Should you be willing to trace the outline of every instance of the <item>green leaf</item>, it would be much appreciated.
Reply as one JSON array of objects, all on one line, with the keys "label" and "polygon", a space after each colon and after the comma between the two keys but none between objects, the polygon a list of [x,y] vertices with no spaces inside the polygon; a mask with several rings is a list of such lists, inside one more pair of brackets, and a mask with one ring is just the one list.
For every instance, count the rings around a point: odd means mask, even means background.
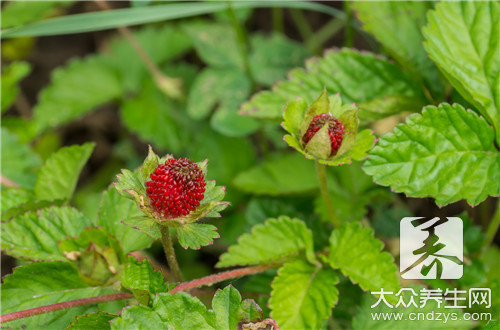
[{"label": "green leaf", "polygon": [[338,291],[335,286],[338,282],[338,278],[335,271],[311,265],[301,260],[297,260],[286,264],[278,270],[278,275],[274,280],[272,284],[273,289],[269,305],[272,311],[271,316],[279,325],[281,329],[321,329],[324,321],[330,316],[332,309],[338,300]]},{"label": "green leaf", "polygon": [[495,147],[493,130],[484,119],[479,117],[475,112],[468,110],[457,104],[452,105],[442,104],[438,107],[427,106],[422,113],[409,116],[405,124],[398,125],[393,132],[382,136],[377,146],[371,150],[369,157],[363,168],[366,173],[373,176],[377,184],[390,185],[396,192],[403,192],[412,197],[434,197],[438,205],[445,205],[463,199],[472,205],[477,205],[489,195],[500,195],[500,154]]},{"label": "green leaf", "polygon": [[312,191],[318,187],[316,175],[313,162],[307,160],[302,156],[297,153],[276,156],[271,158],[252,168],[238,174],[234,179],[234,184],[236,188],[248,193],[273,195],[294,194]]},{"label": "green leaf", "polygon": [[[166,25],[158,26],[149,25],[139,29],[134,29],[133,33],[136,39],[152,60],[155,63],[159,65],[179,57],[186,53],[192,47],[192,42],[182,30],[181,28],[167,24]],[[123,37],[109,44],[109,52],[106,56],[106,62],[110,67],[114,68],[120,77],[120,83],[126,91],[140,92],[143,84],[145,80],[152,80],[151,76],[146,67],[127,39]],[[167,47],[158,47],[158,42],[169,46]]]},{"label": "green leaf", "polygon": [[81,59],[73,59],[66,66],[55,69],[51,75],[51,83],[40,92],[38,104],[34,107],[34,119],[37,125],[37,131],[41,132],[49,128],[61,125],[80,117],[89,112],[99,105],[117,98],[122,93],[118,77],[105,61],[103,57],[94,55]]},{"label": "green leaf", "polygon": [[334,268],[338,268],[355,283],[359,284],[362,289],[373,291],[380,291],[382,288],[387,291],[398,291],[399,287],[398,270],[393,258],[388,252],[381,252],[383,247],[383,243],[374,237],[372,229],[366,227],[364,228],[358,223],[343,224],[340,228],[333,230],[330,239],[330,253],[327,258],[330,264]]},{"label": "green leaf", "polygon": [[233,286],[229,285],[222,290],[217,290],[212,301],[212,308],[216,316],[216,329],[238,329],[238,324],[240,320],[238,312],[240,308],[241,296],[239,292]]},{"label": "green leaf", "polygon": [[142,216],[142,213],[134,202],[118,194],[117,190],[112,188],[103,193],[97,221],[97,225],[102,227],[117,238],[121,245],[125,254],[133,251],[137,251],[149,247],[153,241],[147,235],[135,229],[125,225],[122,222],[130,218]]},{"label": "green leaf", "polygon": [[189,223],[176,228],[179,244],[186,249],[189,248],[194,249],[198,249],[203,246],[213,244],[213,238],[218,238],[221,236],[217,233],[217,229],[214,225],[207,224]]},{"label": "green leaf", "polygon": [[154,152],[151,146],[149,144],[148,154],[141,167],[141,173],[143,182],[145,182],[150,179],[151,174],[152,174],[159,165],[160,159]]},{"label": "green leaf", "polygon": [[142,233],[146,234],[151,240],[155,240],[161,237],[160,229],[157,221],[153,218],[146,216],[136,216],[134,217],[130,217],[122,221],[123,224],[128,226],[133,229],[138,230]]},{"label": "green leaf", "polygon": [[190,126],[189,120],[178,104],[165,96],[156,86],[151,80],[142,84],[139,94],[134,97],[125,100],[122,105],[121,110],[122,119],[126,127],[132,131],[138,134],[141,139],[152,143],[157,146],[167,149],[175,153],[179,152],[185,147],[189,140],[190,136],[186,131]]},{"label": "green leaf", "polygon": [[358,19],[363,23],[363,28],[375,36],[375,37],[398,63],[411,73],[415,81],[423,83],[434,92],[438,98],[443,98],[443,87],[439,82],[438,70],[434,64],[428,57],[422,44],[424,39],[420,29],[426,22],[426,14],[433,6],[433,2],[419,1],[375,2],[365,1],[367,2],[355,2],[352,7],[356,11]]},{"label": "green leaf", "polygon": [[84,315],[77,316],[75,321],[73,321],[68,329],[75,330],[85,330],[94,329],[96,330],[111,329],[110,325],[110,321],[117,317],[117,315],[100,311],[96,313],[91,313]]},{"label": "green leaf", "polygon": [[[96,287],[87,287],[79,277],[77,270],[69,264],[55,261],[53,262],[43,262],[29,263],[14,269],[13,274],[6,276],[3,281],[2,288],[1,303],[2,307],[1,314],[5,314],[66,301],[91,297],[109,293],[113,291]],[[97,312],[97,307],[93,305],[86,305],[17,320],[5,324],[5,326],[16,328],[40,329],[40,327],[50,329],[59,329],[66,328],[75,316],[87,313]]]},{"label": "green leaf", "polygon": [[66,200],[40,201],[36,201],[34,192],[26,190],[22,188],[16,189],[12,188],[10,189],[3,189],[1,195],[2,199],[1,204],[2,211],[1,215],[2,221],[10,220],[31,211],[35,211],[52,206],[60,206],[64,204]]},{"label": "green leaf", "polygon": [[10,3],[2,8],[1,19],[1,28],[3,29],[11,27],[17,27],[39,20],[57,12],[57,7],[67,6],[73,1],[42,1],[38,2],[24,1],[16,1]]},{"label": "green leaf", "polygon": [[239,50],[235,31],[230,24],[219,24],[208,22],[198,22],[185,25],[184,29],[188,35],[192,40],[197,53],[204,62],[210,66],[217,68],[243,68],[243,60]]},{"label": "green leaf", "polygon": [[147,259],[139,262],[132,256],[128,258],[128,262],[125,266],[121,278],[122,286],[131,291],[134,295],[140,304],[148,305],[151,298],[158,293],[167,291],[167,284],[163,281],[163,277],[161,271],[154,271],[152,266]]},{"label": "green leaf", "polygon": [[[377,300],[373,295],[365,294],[362,299],[361,304],[354,315],[352,322],[352,329],[356,330],[375,329],[392,329],[396,330],[403,329],[470,329],[475,327],[474,322],[465,320],[461,309],[445,307],[445,303],[438,308],[435,301],[428,301],[424,307],[416,307],[412,304],[406,307],[400,306],[396,308],[391,308],[382,302],[377,307],[370,307],[375,304]],[[428,316],[430,312],[435,315],[439,313],[451,316],[444,323],[444,316],[439,320],[431,320],[421,317],[417,320],[418,315]],[[412,295],[418,305],[419,304],[418,297],[413,296],[412,292],[406,292],[409,294],[403,299],[405,303],[409,302],[409,295]],[[418,296],[421,286],[411,286],[407,289],[413,289]],[[403,315],[401,320],[395,320],[395,316],[399,314]],[[409,320],[409,315],[415,316],[415,320]],[[388,318],[388,314],[392,314],[392,319]],[[379,320],[373,319],[378,316]],[[455,320],[451,315],[455,315]],[[382,319],[386,316],[387,320]]]},{"label": "green leaf", "polygon": [[215,329],[216,318],[213,312],[208,310],[199,299],[191,296],[183,292],[179,292],[174,295],[167,293],[161,293],[157,295],[153,303],[153,309],[162,320],[169,328],[184,329],[198,329],[202,328],[207,329]]},{"label": "green leaf", "polygon": [[322,58],[314,57],[306,61],[306,69],[294,69],[288,73],[288,80],[276,84],[271,91],[261,92],[253,96],[251,100],[243,104],[240,109],[240,114],[263,119],[279,119],[282,115],[282,110],[286,102],[299,96],[305,99],[308,104],[312,103],[325,86],[328,94],[339,93],[344,104],[356,102],[356,106],[360,108],[359,116],[361,121],[365,122],[382,118],[405,110],[414,111],[420,110],[426,102],[418,87],[411,78],[394,64],[379,56],[368,52],[361,53],[350,49],[341,50],[328,50]]},{"label": "green leaf", "polygon": [[[122,26],[128,26],[154,22],[158,22],[212,13],[227,10],[227,3],[209,3],[205,2],[194,5],[191,3],[178,3],[145,7],[136,7],[119,9],[115,9],[110,11],[96,12],[72,15],[31,24],[25,27],[1,31],[2,37],[7,38],[26,36],[37,36],[78,33],[110,29]],[[236,2],[232,5],[234,9],[242,8],[277,7],[298,8],[318,11],[331,16],[345,18],[346,15],[337,9],[327,6],[321,4],[304,1],[297,1],[285,3],[278,1],[270,1],[265,3],[257,2]]]},{"label": "green leaf", "polygon": [[[16,100],[19,90],[18,83],[25,77],[29,74],[31,70],[31,66],[26,62],[14,62],[9,65],[2,68],[1,81],[1,96],[2,94],[0,110],[2,114],[7,110],[10,105]],[[2,17],[3,19],[4,10],[2,10]]]},{"label": "green leaf", "polygon": [[260,34],[253,35],[250,40],[252,52],[249,57],[249,62],[251,71],[254,78],[257,82],[265,86],[269,86],[278,80],[286,78],[286,72],[295,67],[301,65],[306,58],[310,55],[306,48],[301,44],[291,40],[282,34],[275,32],[269,36],[265,36]]},{"label": "green leaf", "polygon": [[68,236],[72,237],[80,234],[83,229],[92,225],[91,221],[75,209],[67,207],[52,207],[35,212],[31,212],[2,224],[2,234],[1,247],[4,252],[15,257],[34,260],[65,260],[64,254],[59,250],[58,241],[63,240]]},{"label": "green leaf", "polygon": [[263,319],[263,312],[262,310],[253,299],[245,299],[241,304],[239,308],[238,315],[240,322],[255,322],[259,321]]},{"label": "green leaf", "polygon": [[140,305],[136,305],[124,309],[120,317],[115,319],[111,321],[111,329],[115,330],[120,329],[120,330],[143,329],[161,329],[165,327],[165,323],[161,320],[160,316],[149,308],[145,306]]},{"label": "green leaf", "polygon": [[8,179],[21,187],[30,189],[34,187],[36,176],[35,172],[37,167],[41,164],[40,157],[31,150],[28,144],[22,143],[19,142],[17,136],[2,127],[0,130],[1,132],[1,176]]},{"label": "green leaf", "polygon": [[35,187],[35,192],[37,199],[45,200],[64,199],[70,199],[73,194],[75,188],[81,171],[89,158],[94,148],[94,143],[86,143],[80,146],[76,145],[62,148],[48,158],[40,170],[38,176]]},{"label": "green leaf", "polygon": [[251,234],[244,234],[238,239],[238,244],[229,247],[228,252],[221,255],[216,267],[226,267],[240,265],[264,264],[265,263],[280,262],[284,260],[297,258],[298,254],[304,251],[307,258],[310,262],[315,263],[316,261],[314,254],[312,233],[306,226],[304,222],[298,219],[282,216],[276,219],[268,219],[264,224],[260,224],[253,227]]},{"label": "green leaf", "polygon": [[428,25],[422,30],[426,39],[424,46],[430,57],[438,66],[452,84],[468,102],[474,105],[479,112],[495,127],[497,144],[500,144],[500,76],[500,30],[500,4],[496,2],[449,2],[445,1],[438,4],[435,11],[429,12]]}]

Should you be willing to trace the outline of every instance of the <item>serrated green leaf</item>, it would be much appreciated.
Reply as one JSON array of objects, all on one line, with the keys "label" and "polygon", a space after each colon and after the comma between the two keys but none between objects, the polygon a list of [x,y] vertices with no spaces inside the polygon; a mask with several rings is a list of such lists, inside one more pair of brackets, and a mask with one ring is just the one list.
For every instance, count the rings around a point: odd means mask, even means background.
[{"label": "serrated green leaf", "polygon": [[238,324],[240,320],[238,313],[239,309],[240,309],[241,297],[240,293],[233,286],[229,285],[222,290],[217,290],[213,298],[212,303],[212,308],[216,316],[216,329],[238,329]]},{"label": "serrated green leaf", "polygon": [[111,321],[111,329],[115,330],[148,329],[160,329],[164,328],[166,324],[161,320],[160,316],[149,308],[145,306],[140,305],[136,305],[124,309],[120,317],[115,319]]},{"label": "serrated green leaf", "polygon": [[80,146],[76,145],[62,148],[48,158],[39,171],[35,186],[35,192],[37,199],[43,200],[70,199],[76,186],[80,173],[90,156],[94,148],[95,143],[86,143]]},{"label": "serrated green leaf", "polygon": [[72,59],[67,66],[56,68],[52,73],[52,79],[51,84],[46,87],[40,92],[39,101],[34,108],[34,119],[37,125],[37,131],[41,132],[48,128],[57,126],[78,118],[91,111],[97,106],[118,97],[122,92],[118,77],[100,55],[94,55],[81,59]]},{"label": "serrated green leaf", "polygon": [[249,57],[249,63],[252,74],[255,80],[259,83],[265,86],[270,86],[275,82],[286,77],[286,72],[294,67],[301,65],[306,58],[310,55],[306,48],[301,44],[291,40],[282,34],[275,32],[269,36],[265,36],[260,34],[256,34],[252,36],[250,41],[252,51]]},{"label": "serrated green leaf", "polygon": [[188,248],[195,249],[199,249],[200,247],[208,245],[213,243],[213,239],[220,237],[215,226],[207,224],[189,223],[176,228],[179,244],[186,249]]},{"label": "serrated green leaf", "polygon": [[[26,62],[14,62],[2,68],[1,79],[1,95],[2,95],[0,108],[2,115],[6,109],[16,100],[17,95],[19,91],[18,83],[25,77],[29,74],[31,70],[31,66]],[[5,11],[6,10],[2,10],[2,19]],[[7,8],[10,6],[6,6]],[[3,18],[2,21],[3,24]]]},{"label": "serrated green leaf", "polygon": [[240,322],[254,322],[261,321],[263,318],[263,312],[262,310],[253,299],[245,299],[241,304],[239,308],[238,315]]},{"label": "serrated green leaf", "polygon": [[96,313],[91,313],[84,315],[77,316],[75,320],[73,321],[68,329],[75,330],[98,330],[111,329],[110,325],[110,321],[119,316],[117,315],[100,311]]},{"label": "serrated green leaf", "polygon": [[378,2],[363,1],[353,3],[353,9],[356,11],[358,19],[363,23],[363,28],[375,36],[376,39],[385,47],[394,59],[403,67],[411,73],[415,81],[422,83],[436,93],[437,99],[442,98],[443,94],[443,87],[439,82],[438,71],[436,67],[428,57],[422,44],[424,39],[420,29],[426,22],[426,15],[429,9],[433,8],[433,3],[429,1],[397,1]]},{"label": "serrated green leaf", "polygon": [[131,291],[139,302],[144,305],[148,305],[151,298],[158,293],[167,291],[167,284],[163,281],[163,277],[161,271],[154,271],[152,266],[147,259],[139,262],[133,257],[129,257],[128,262],[125,266],[121,278],[122,286]]},{"label": "serrated green leaf", "polygon": [[[332,160],[326,161],[319,160],[319,163],[331,166],[337,166],[345,164],[350,164],[354,160],[358,161],[364,159],[367,155],[368,151],[373,147],[375,141],[375,137],[370,129],[366,129],[357,133],[355,140],[354,145],[344,153],[339,156],[339,157]],[[339,154],[341,151],[339,148]]]},{"label": "serrated green leaf", "polygon": [[66,239],[67,236],[78,236],[84,228],[92,225],[91,221],[75,209],[68,207],[52,207],[35,212],[31,212],[2,224],[1,228],[2,234],[1,247],[4,252],[15,257],[34,260],[65,260],[64,254],[59,250],[58,241]]},{"label": "serrated green leaf", "polygon": [[335,270],[313,266],[301,260],[297,260],[286,264],[278,270],[278,275],[274,280],[272,284],[273,289],[269,305],[272,311],[271,316],[279,325],[281,329],[320,329],[323,323],[330,315],[332,309],[338,300],[338,291],[335,285],[339,282]]},{"label": "serrated green leaf", "polygon": [[[352,322],[352,330],[379,329],[397,330],[402,329],[470,329],[474,327],[473,321],[465,320],[461,309],[445,307],[444,303],[439,309],[434,300],[430,301],[423,307],[420,306],[416,307],[411,304],[406,307],[400,306],[396,308],[390,308],[382,302],[377,307],[370,307],[375,304],[377,300],[374,296],[367,294],[362,297],[361,304],[354,315]],[[439,313],[442,315],[447,314],[450,316],[454,315],[455,319],[448,317],[446,322],[444,322],[445,315],[439,320],[430,320],[427,318],[416,318],[419,315],[429,315],[429,313],[436,315]],[[418,296],[421,286],[412,286],[407,289],[413,289]],[[413,296],[412,292],[406,292],[413,297],[418,305],[418,297]],[[402,320],[395,320],[397,314],[402,314]],[[409,315],[416,315],[414,320],[409,319]],[[407,304],[410,298],[406,297],[404,300]],[[392,319],[388,319],[388,314],[392,314]],[[386,313],[387,320],[383,319]],[[374,319],[378,316],[379,320]]]},{"label": "serrated green leaf", "polygon": [[[60,199],[61,200],[45,201],[47,200],[41,201],[35,201],[34,193],[32,193],[31,199],[25,201],[10,208],[3,211],[3,208],[1,215],[2,221],[7,221],[20,216],[28,212],[35,211],[52,206],[61,206],[67,201]],[[4,189],[2,192],[2,200],[4,197]],[[10,199],[10,197],[5,197],[6,199]],[[11,199],[9,202],[13,202]]]},{"label": "serrated green leaf", "polygon": [[32,151],[27,143],[20,143],[16,135],[3,128],[0,129],[1,133],[1,176],[10,180],[21,187],[30,189],[34,187],[36,177],[35,170],[41,163],[39,156]]},{"label": "serrated green leaf", "polygon": [[340,228],[334,230],[330,237],[330,253],[327,259],[333,268],[338,268],[355,283],[365,290],[375,291],[379,291],[383,288],[386,291],[398,291],[400,287],[398,276],[398,270],[393,258],[388,252],[381,252],[383,247],[383,243],[374,237],[372,229],[366,227],[364,228],[358,223],[343,224]]},{"label": "serrated green leaf", "polygon": [[[360,110],[359,116],[362,122],[383,118],[392,114],[407,110],[413,111],[420,110],[426,102],[417,85],[411,81],[410,77],[394,64],[371,53],[360,53],[353,50],[343,49],[339,51],[333,50],[327,51],[322,58],[312,58],[306,61],[306,70],[300,69],[294,69],[288,73],[288,80],[281,82],[274,86],[272,91],[265,91],[254,95],[252,99],[241,106],[240,110],[241,114],[257,118],[276,119],[281,118],[282,109],[286,102],[299,96],[304,98],[309,105],[325,87],[330,94],[339,92],[343,102],[347,104],[355,101]],[[391,102],[379,102],[375,107],[369,103],[376,99],[386,99]],[[399,106],[403,104],[409,106],[404,108]],[[394,103],[394,98],[400,101]]]},{"label": "serrated green leaf", "polygon": [[500,4],[494,1],[478,2],[450,2],[444,1],[436,5],[436,10],[429,13],[427,26],[423,28],[423,33],[426,39],[424,46],[430,57],[438,66],[452,84],[468,102],[474,105],[479,112],[495,127],[497,144],[500,144],[500,31],[498,27],[500,23]]},{"label": "serrated green leaf", "polygon": [[[66,301],[96,296],[114,292],[112,290],[95,287],[88,287],[79,277],[78,273],[74,267],[66,263],[54,261],[55,262],[43,262],[29,263],[15,269],[13,274],[6,276],[2,285],[1,306],[1,315],[5,314]],[[86,305],[21,319],[6,323],[5,326],[16,328],[40,329],[40,327],[54,329],[61,329],[67,327],[72,320],[78,315],[97,311],[97,307],[93,305]]]},{"label": "serrated green leaf", "polygon": [[489,321],[483,329],[486,330],[496,330],[500,329],[500,320],[496,320],[498,321]]},{"label": "serrated green leaf", "polygon": [[192,40],[197,53],[205,63],[213,67],[226,68],[243,68],[243,60],[240,54],[234,29],[228,24],[218,24],[206,22],[199,22],[184,25],[184,29]]},{"label": "serrated green leaf", "polygon": [[430,106],[425,108],[422,113],[409,116],[405,124],[398,125],[393,132],[382,136],[377,146],[372,149],[363,168],[366,173],[373,176],[377,184],[390,185],[395,191],[403,192],[412,197],[434,197],[438,205],[445,205],[463,199],[472,205],[477,205],[489,195],[500,195],[500,154],[494,146],[494,131],[483,118],[457,104],[452,105],[442,104],[438,107]]},{"label": "serrated green leaf", "polygon": [[274,157],[246,171],[241,172],[235,177],[233,182],[236,188],[249,193],[274,195],[293,194],[311,191],[318,187],[316,175],[313,162],[307,160],[302,156],[294,153]]},{"label": "serrated green leaf", "polygon": [[165,324],[169,327],[180,329],[197,329],[201,328],[208,329],[214,329],[216,324],[216,318],[214,313],[208,310],[199,299],[191,296],[183,292],[179,292],[174,295],[167,293],[161,293],[157,295],[153,303],[153,309],[160,317]]},{"label": "serrated green leaf", "polygon": [[100,311],[96,313],[91,313],[84,315],[77,316],[75,320],[73,321],[68,329],[75,330],[98,330],[111,329],[110,325],[110,321],[119,316],[117,315]]},{"label": "serrated green leaf", "polygon": [[3,215],[7,211],[12,208],[16,208],[17,207],[28,202],[35,200],[35,196],[32,190],[28,190],[23,188],[3,188],[1,191],[0,208],[2,215],[2,221],[6,220]]},{"label": "serrated green leaf", "polygon": [[238,239],[238,244],[230,247],[227,252],[221,255],[216,267],[226,267],[240,265],[262,264],[282,261],[288,258],[295,259],[303,251],[310,262],[315,263],[316,261],[314,254],[312,233],[307,227],[304,222],[298,219],[292,219],[286,216],[282,216],[276,219],[268,219],[264,224],[260,224],[253,227],[251,234],[244,234]]},{"label": "serrated green leaf", "polygon": [[125,254],[145,248],[149,247],[152,243],[152,239],[143,233],[122,223],[124,221],[131,218],[142,216],[142,213],[134,202],[118,194],[116,189],[111,188],[103,193],[97,221],[97,225],[102,227],[117,238],[121,245]]}]

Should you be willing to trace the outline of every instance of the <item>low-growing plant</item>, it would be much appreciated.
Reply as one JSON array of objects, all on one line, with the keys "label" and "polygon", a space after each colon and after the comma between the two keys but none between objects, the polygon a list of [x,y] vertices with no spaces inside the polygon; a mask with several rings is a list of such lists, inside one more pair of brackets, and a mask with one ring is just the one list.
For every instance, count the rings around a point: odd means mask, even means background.
[{"label": "low-growing plant", "polygon": [[[500,221],[500,161],[500,6],[498,2],[346,2],[344,13],[316,3],[297,2],[270,4],[278,28],[284,5],[326,12],[338,16],[315,34],[302,27],[308,51],[278,32],[270,36],[257,33],[248,36],[243,24],[259,4],[214,2],[160,4],[65,16],[22,26],[32,19],[27,15],[2,27],[3,38],[35,36],[86,31],[119,27],[123,38],[110,42],[107,50],[74,60],[54,71],[51,83],[41,91],[31,119],[9,115],[8,109],[20,95],[19,82],[32,70],[28,62],[13,62],[2,69],[2,149],[1,252],[18,259],[20,265],[2,279],[0,322],[4,328],[97,329],[302,329],[435,328],[443,325],[438,321],[374,320],[373,312],[455,313],[445,326],[455,328],[498,327],[500,311],[499,248],[493,243]],[[460,216],[464,224],[464,274],[460,279],[405,282],[397,269],[399,222],[404,216]],[[151,144],[145,158],[134,152],[126,138],[102,174],[102,182],[78,186],[78,178],[97,145],[91,142],[61,147],[54,129],[89,114],[96,106],[111,102],[118,109],[125,128]],[[490,288],[491,305],[460,308],[450,303],[402,308],[395,294],[378,306],[384,292],[403,293],[406,287],[436,290]],[[317,50],[327,30],[334,34],[343,27],[348,45],[354,32],[380,44],[382,54],[348,48],[324,50],[323,55],[306,59],[304,68],[291,69]],[[164,19],[183,18],[182,22],[146,26],[133,32],[121,25],[153,22],[158,14]],[[33,5],[33,19],[62,7],[48,2]],[[423,203],[431,197],[439,207],[465,200],[443,210],[409,207],[412,202]],[[217,256],[216,273],[196,259]],[[201,69],[183,58],[192,51],[206,65]],[[295,22],[302,26],[303,12],[290,9]],[[8,3],[2,13],[19,10],[20,3]],[[466,319],[473,313],[489,313],[489,319]],[[214,19],[184,18],[216,12]],[[7,49],[16,49],[16,39],[6,39]],[[153,148],[171,153],[156,154]],[[167,47],[156,47],[160,39]]]}]

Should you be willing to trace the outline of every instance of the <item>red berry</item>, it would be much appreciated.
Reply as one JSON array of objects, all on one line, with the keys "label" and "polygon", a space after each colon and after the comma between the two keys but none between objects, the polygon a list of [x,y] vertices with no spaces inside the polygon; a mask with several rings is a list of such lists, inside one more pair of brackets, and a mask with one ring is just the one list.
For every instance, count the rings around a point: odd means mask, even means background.
[{"label": "red berry", "polygon": [[313,137],[324,125],[328,124],[328,134],[330,139],[331,147],[331,151],[330,156],[336,154],[342,143],[344,136],[344,126],[341,121],[338,120],[328,113],[324,113],[314,117],[311,122],[306,132],[303,136],[302,140],[304,147]]},{"label": "red berry", "polygon": [[149,180],[146,183],[146,191],[150,199],[151,205],[154,210],[162,216],[169,219],[187,215],[194,210],[200,205],[200,201],[204,199],[205,185],[204,176],[201,169],[192,161],[185,158],[175,159],[171,158],[166,161],[165,164],[159,165],[151,175]]}]

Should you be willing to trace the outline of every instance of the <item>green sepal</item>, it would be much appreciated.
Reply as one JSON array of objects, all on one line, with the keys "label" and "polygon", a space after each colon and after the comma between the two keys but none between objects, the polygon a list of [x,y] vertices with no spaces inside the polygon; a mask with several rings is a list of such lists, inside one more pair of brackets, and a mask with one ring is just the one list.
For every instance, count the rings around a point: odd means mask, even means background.
[{"label": "green sepal", "polygon": [[[308,159],[317,159],[320,163],[334,166],[349,163],[353,160],[360,160],[366,156],[366,152],[373,146],[375,138],[369,130],[361,131],[362,135],[358,139],[358,128],[359,124],[358,113],[358,108],[353,104],[343,104],[339,94],[328,97],[325,89],[320,96],[308,107],[305,100],[301,98],[289,102],[283,114],[284,121],[282,124],[283,128],[291,134],[285,135],[284,139],[287,144],[301,153]],[[302,140],[313,118],[323,113],[328,113],[343,123],[344,127],[344,137],[341,145],[336,154],[330,155],[331,151],[331,144],[328,132],[328,126],[324,125],[311,139],[306,145],[303,145]]]},{"label": "green sepal", "polygon": [[214,225],[206,224],[190,223],[188,224],[182,225],[176,228],[179,243],[183,248],[200,249],[200,247],[213,244],[213,238],[218,238],[221,236],[217,233],[217,229]]},{"label": "green sepal", "polygon": [[59,242],[59,248],[64,255],[78,268],[82,280],[89,285],[100,285],[114,283],[121,272],[122,265],[125,261],[125,257],[119,243],[116,238],[109,234],[101,228],[90,228],[85,229],[77,238],[68,238]]},{"label": "green sepal", "polygon": [[132,217],[126,219],[121,222],[128,226],[138,230],[144,233],[149,237],[154,240],[155,240],[161,237],[160,226],[156,219],[146,216],[138,216]]},{"label": "green sepal", "polygon": [[152,149],[151,145],[149,145],[149,149],[148,154],[141,168],[141,171],[143,182],[146,182],[150,177],[150,176],[158,166],[160,161],[160,158],[156,155]]}]

